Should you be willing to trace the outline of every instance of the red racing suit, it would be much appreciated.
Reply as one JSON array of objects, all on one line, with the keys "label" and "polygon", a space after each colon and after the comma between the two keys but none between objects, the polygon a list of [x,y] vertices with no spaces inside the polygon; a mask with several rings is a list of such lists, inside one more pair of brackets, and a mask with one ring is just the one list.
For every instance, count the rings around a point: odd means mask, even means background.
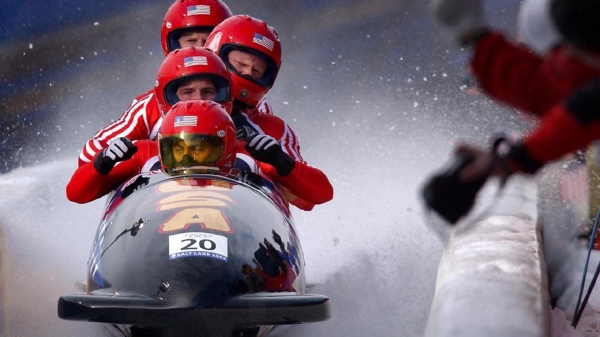
[{"label": "red racing suit", "polygon": [[[66,195],[70,201],[83,204],[97,199],[107,194],[124,182],[138,174],[160,168],[158,153],[158,145],[156,140],[146,140],[134,141],[135,145],[138,149],[132,158],[116,164],[109,174],[103,175],[99,174],[94,167],[93,160],[78,167],[66,187]],[[264,173],[259,170],[260,166],[270,171],[266,174],[278,183],[286,200],[301,209],[308,210],[313,209],[315,202],[314,193],[299,175],[311,173],[310,167],[304,163],[298,162],[290,174],[284,177],[272,175],[277,173],[274,168],[268,164],[255,162],[249,163],[252,158],[245,153],[244,146],[245,142],[239,141],[237,148],[240,152],[237,158],[243,158],[245,168],[255,173]],[[327,178],[317,170],[316,178],[320,183],[329,184]],[[100,151],[97,155],[101,155]]]},{"label": "red racing suit", "polygon": [[[97,152],[102,150],[114,139],[125,137],[132,141],[146,139],[156,139],[157,133],[162,121],[162,115],[157,102],[154,89],[150,89],[147,93],[140,95],[134,99],[128,108],[119,119],[108,125],[98,132],[89,140],[85,144],[80,154],[78,162],[79,166],[91,162]],[[264,100],[259,103],[257,109],[259,113],[273,114],[271,106],[267,101]]]},{"label": "red racing suit", "polygon": [[[138,150],[130,159],[117,163],[114,167],[108,174],[104,175],[99,174],[94,167],[93,162],[94,158],[89,162],[83,164],[78,167],[72,176],[66,188],[66,193],[67,197],[70,201],[82,204],[90,202],[99,198],[107,194],[116,188],[121,184],[138,174],[150,171],[159,168],[158,147],[157,141],[145,139],[146,140],[133,141]],[[95,155],[102,155],[100,151]]]},{"label": "red racing suit", "polygon": [[[540,124],[525,137],[520,145],[513,148],[511,155],[517,164],[516,170],[533,173],[542,165],[550,161],[555,160],[573,151],[584,148],[600,136],[597,124],[599,119],[594,120],[595,113],[593,107],[600,109],[600,105],[588,99],[583,104],[579,94],[571,95],[586,83],[600,75],[600,67],[577,51],[563,46],[556,47],[544,57],[538,56],[525,47],[511,43],[499,32],[490,32],[481,37],[476,43],[469,67],[482,89],[493,98],[541,118]],[[586,103],[590,108],[585,108]]]},{"label": "red racing suit", "polygon": [[476,78],[481,88],[494,99],[508,104],[522,111],[539,116],[543,116],[555,105],[563,100],[576,88],[594,78],[600,74],[600,69],[585,62],[581,56],[575,55],[576,51],[561,46],[556,48],[543,58],[535,54],[525,47],[511,43],[499,32],[490,32],[481,37],[474,46],[474,52],[470,61],[470,70]]},{"label": "red racing suit", "polygon": [[563,102],[558,104],[542,117],[539,126],[523,139],[522,143],[512,148],[508,157],[513,160],[517,167],[512,167],[513,171],[521,171],[533,173],[547,162],[558,159],[566,154],[585,147],[595,140],[600,139],[600,77],[585,84],[576,90]]},{"label": "red racing suit", "polygon": [[[295,164],[290,174],[284,177],[280,176],[272,165],[257,161],[258,166],[263,173],[273,178],[274,181],[278,183],[293,195],[303,200],[290,201],[290,203],[303,210],[311,210],[317,204],[321,204],[331,200],[333,197],[333,188],[326,175],[320,170],[307,164],[303,159],[300,152],[300,144],[293,130],[280,118],[276,116],[259,112],[254,110],[247,113],[234,109],[232,116],[236,129],[245,126],[260,134],[265,134],[270,136],[277,140],[284,151],[295,160]],[[246,151],[238,146],[238,152],[244,152]]]}]

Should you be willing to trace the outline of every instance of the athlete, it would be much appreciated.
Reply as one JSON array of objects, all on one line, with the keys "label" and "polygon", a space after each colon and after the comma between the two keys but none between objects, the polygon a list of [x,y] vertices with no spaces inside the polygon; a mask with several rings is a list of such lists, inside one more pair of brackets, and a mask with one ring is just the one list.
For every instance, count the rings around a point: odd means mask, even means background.
[{"label": "athlete", "polygon": [[79,167],[75,172],[66,188],[67,197],[71,202],[86,203],[102,197],[126,181],[160,163],[160,167],[166,174],[175,175],[212,172],[232,168],[236,158],[236,142],[235,127],[228,112],[219,104],[212,101],[190,100],[176,103],[165,117],[157,140],[140,140],[133,142],[124,137],[117,139],[96,155],[93,162]]},{"label": "athlete", "polygon": [[281,45],[275,29],[258,19],[245,15],[236,15],[225,20],[215,28],[206,41],[206,46],[217,53],[229,68],[232,79],[234,96],[232,118],[235,124],[238,138],[246,142],[240,152],[244,150],[257,161],[262,172],[270,176],[293,195],[303,200],[289,200],[293,204],[302,210],[310,210],[317,204],[321,204],[333,199],[333,188],[323,172],[307,164],[301,156],[299,141],[290,126],[277,116],[257,112],[255,108],[273,86],[281,65]]}]

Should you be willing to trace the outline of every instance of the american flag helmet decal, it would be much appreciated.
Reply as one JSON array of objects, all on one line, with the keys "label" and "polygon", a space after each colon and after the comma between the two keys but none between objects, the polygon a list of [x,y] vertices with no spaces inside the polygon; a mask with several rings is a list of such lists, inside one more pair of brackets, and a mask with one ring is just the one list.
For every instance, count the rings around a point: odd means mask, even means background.
[{"label": "american flag helmet decal", "polygon": [[256,43],[266,48],[271,51],[273,51],[274,43],[274,41],[266,37],[261,35],[262,34],[255,33],[253,38],[252,42]]}]

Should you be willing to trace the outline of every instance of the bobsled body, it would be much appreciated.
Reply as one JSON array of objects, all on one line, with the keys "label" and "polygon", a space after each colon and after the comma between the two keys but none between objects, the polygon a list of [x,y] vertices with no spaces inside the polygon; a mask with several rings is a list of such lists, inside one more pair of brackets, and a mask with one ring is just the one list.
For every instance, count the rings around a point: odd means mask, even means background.
[{"label": "bobsled body", "polygon": [[88,266],[87,293],[64,295],[59,300],[58,314],[64,319],[111,323],[126,335],[145,336],[256,336],[267,326],[319,321],[329,318],[329,302],[326,296],[305,294],[304,258],[288,206],[272,182],[256,175],[250,184],[240,181],[232,174],[208,174],[171,177],[157,171],[137,177],[122,185],[110,198],[91,250]]}]

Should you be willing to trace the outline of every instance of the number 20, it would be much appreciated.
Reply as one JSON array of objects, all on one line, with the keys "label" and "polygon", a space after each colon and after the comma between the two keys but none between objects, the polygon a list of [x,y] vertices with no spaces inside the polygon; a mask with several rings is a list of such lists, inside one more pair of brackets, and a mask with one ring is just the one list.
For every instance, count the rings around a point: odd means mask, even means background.
[{"label": "number 20", "polygon": [[215,250],[216,246],[215,242],[211,240],[207,239],[203,239],[199,241],[199,243],[197,240],[193,239],[185,239],[181,241],[183,242],[190,242],[185,246],[180,249],[183,250],[196,250],[197,248],[193,246],[198,242],[198,247],[203,250]]}]

